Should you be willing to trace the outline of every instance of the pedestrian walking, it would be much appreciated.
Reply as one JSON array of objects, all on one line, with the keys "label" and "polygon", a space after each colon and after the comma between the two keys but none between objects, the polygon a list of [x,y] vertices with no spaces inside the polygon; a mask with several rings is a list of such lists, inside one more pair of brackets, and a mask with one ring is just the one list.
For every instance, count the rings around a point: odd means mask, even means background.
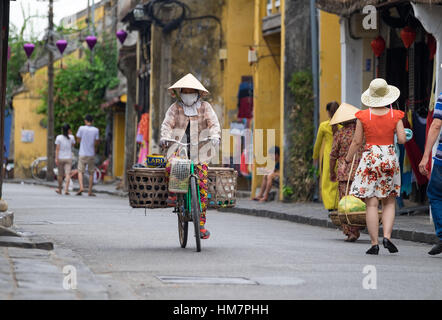
[{"label": "pedestrian walking", "polygon": [[90,196],[97,196],[92,192],[94,169],[95,171],[95,148],[99,141],[99,129],[93,126],[93,117],[90,115],[86,115],[84,121],[85,125],[80,127],[77,132],[76,136],[80,145],[78,167],[78,176],[80,188],[76,195],[81,195],[84,190],[83,180],[83,176],[87,167],[89,175],[88,194]]},{"label": "pedestrian walking", "polygon": [[429,172],[426,166],[429,160],[432,149],[438,138],[439,140],[432,170],[427,190],[427,194],[429,199],[436,234],[439,239],[439,243],[434,246],[428,253],[431,255],[436,255],[442,253],[442,134],[441,130],[442,124],[442,92],[439,96],[434,109],[433,116],[433,120],[428,133],[424,154],[422,159],[419,165],[419,169],[422,175],[429,176]]},{"label": "pedestrian walking", "polygon": [[[170,146],[170,140],[178,138],[178,142],[184,138],[186,143],[196,144],[198,145],[198,155],[192,155],[192,148],[190,148],[190,156],[195,163],[195,171],[198,178],[201,203],[200,228],[201,239],[208,239],[211,233],[205,228],[208,199],[208,163],[215,154],[211,151],[211,156],[204,154],[203,149],[204,147],[197,144],[205,133],[210,139],[212,146],[216,148],[219,146],[221,130],[218,118],[211,105],[202,98],[210,93],[192,74],[188,74],[168,89],[177,100],[168,109],[161,127],[161,134],[160,145],[164,149]],[[177,154],[171,154],[169,158],[166,167],[166,176],[169,176],[171,168],[171,159]],[[172,202],[177,198],[172,198]]]},{"label": "pedestrian walking", "polygon": [[330,120],[340,105],[336,102],[329,102],[326,107],[329,119],[321,123],[319,127],[313,152],[313,157],[315,166],[318,167],[322,145],[324,145],[321,169],[321,193],[324,206],[327,210],[332,211],[338,208],[336,201],[338,183],[330,181],[330,156],[333,140],[333,133],[339,128],[331,128]]},{"label": "pedestrian walking", "polygon": [[[345,158],[348,152],[356,130],[356,118],[355,114],[360,110],[356,107],[346,103],[342,103],[330,121],[330,125],[342,124],[342,128],[337,131],[334,135],[332,149],[330,155],[330,180],[333,182],[338,182],[339,199],[341,199],[347,195],[347,185],[352,183],[355,175],[356,169],[361,159],[363,150],[363,145],[357,150],[355,160],[355,165],[352,172],[350,174],[350,166],[346,166]],[[355,242],[360,236],[361,227],[350,226],[347,224],[342,224],[343,233],[347,236],[346,242]],[[337,171],[334,170],[337,166]]]},{"label": "pedestrian walking", "polygon": [[355,134],[345,160],[347,166],[351,164],[354,155],[363,144],[364,138],[366,142],[363,155],[356,172],[354,180],[350,189],[350,194],[361,199],[365,199],[366,205],[366,219],[368,231],[370,235],[372,247],[365,253],[370,254],[378,254],[379,250],[378,241],[379,226],[378,209],[379,201],[382,201],[383,246],[388,249],[391,254],[399,251],[390,240],[395,217],[395,198],[399,196],[401,183],[399,162],[395,152],[394,137],[396,131],[398,143],[403,144],[407,141],[402,120],[404,112],[392,108],[391,104],[395,102],[400,96],[400,89],[388,84],[384,79],[374,79],[367,90],[361,96],[362,104],[370,108],[355,113],[357,121]]},{"label": "pedestrian walking", "polygon": [[58,189],[56,189],[57,194],[62,194],[62,189],[63,179],[65,179],[65,195],[69,195],[69,186],[71,175],[70,177],[72,166],[72,146],[76,143],[69,124],[64,124],[62,128],[62,134],[58,135],[55,140],[56,148],[56,154],[55,161],[58,168]]}]

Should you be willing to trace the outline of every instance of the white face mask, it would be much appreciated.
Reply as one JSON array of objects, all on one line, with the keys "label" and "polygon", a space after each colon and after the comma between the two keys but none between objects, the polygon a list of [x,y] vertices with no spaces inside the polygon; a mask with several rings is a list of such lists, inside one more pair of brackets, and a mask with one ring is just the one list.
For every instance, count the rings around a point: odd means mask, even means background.
[{"label": "white face mask", "polygon": [[193,93],[189,94],[181,94],[181,98],[183,103],[188,106],[192,106],[198,99],[198,93]]}]

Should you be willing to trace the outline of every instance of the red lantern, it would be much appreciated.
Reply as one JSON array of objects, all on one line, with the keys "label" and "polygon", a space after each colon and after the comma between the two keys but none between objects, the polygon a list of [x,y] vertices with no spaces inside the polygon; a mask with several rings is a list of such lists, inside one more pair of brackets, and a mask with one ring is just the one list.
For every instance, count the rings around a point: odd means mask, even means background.
[{"label": "red lantern", "polygon": [[437,50],[437,44],[435,39],[432,34],[427,34],[427,44],[429,51],[429,58],[431,62],[433,60]]},{"label": "red lantern", "polygon": [[408,49],[413,43],[415,41],[416,37],[416,33],[414,29],[408,26],[407,26],[401,30],[400,35],[405,47]]},{"label": "red lantern", "polygon": [[[416,33],[414,29],[408,26],[406,26],[406,27],[402,29],[400,35],[405,47],[408,49],[409,49],[411,45],[412,45],[416,38]],[[409,67],[408,60],[409,62],[408,55],[407,54],[406,67],[406,71],[410,70],[409,69]]]},{"label": "red lantern", "polygon": [[385,49],[386,45],[385,41],[382,36],[379,36],[371,42],[371,46],[375,56],[379,58],[383,53]]}]

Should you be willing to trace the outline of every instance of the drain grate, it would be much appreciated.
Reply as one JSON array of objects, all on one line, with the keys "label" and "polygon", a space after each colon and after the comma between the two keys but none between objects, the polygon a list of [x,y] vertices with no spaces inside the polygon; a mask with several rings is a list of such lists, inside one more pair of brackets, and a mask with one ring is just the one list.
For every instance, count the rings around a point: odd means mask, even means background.
[{"label": "drain grate", "polygon": [[193,276],[155,276],[164,283],[185,284],[197,284],[220,285],[258,285],[258,283],[249,279],[241,277],[215,277]]}]

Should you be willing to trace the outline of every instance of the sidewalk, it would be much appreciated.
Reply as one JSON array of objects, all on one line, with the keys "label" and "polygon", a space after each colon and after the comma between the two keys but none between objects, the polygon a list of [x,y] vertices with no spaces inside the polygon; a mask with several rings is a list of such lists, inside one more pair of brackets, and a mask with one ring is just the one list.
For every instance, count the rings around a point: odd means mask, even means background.
[{"label": "sidewalk", "polygon": [[[237,200],[237,204],[235,208],[221,208],[220,211],[237,213],[282,220],[311,225],[336,229],[337,227],[331,223],[328,213],[321,203],[286,203],[274,201],[263,203],[242,198],[246,193],[241,193]],[[396,215],[396,218],[392,238],[433,244],[437,243],[438,239],[435,235],[434,227],[428,215]],[[97,184],[93,186],[94,192],[123,197],[127,197],[129,193],[116,189],[116,184]],[[21,183],[43,185],[56,188],[57,182],[48,182],[29,179],[27,180],[6,180],[5,183]],[[74,191],[78,189],[78,185],[74,185]],[[366,233],[366,230],[362,232]]]},{"label": "sidewalk", "polygon": [[[103,184],[105,183],[93,184],[93,193],[101,193],[106,194],[123,197],[127,197],[128,193],[121,190],[117,190],[117,186],[115,183]],[[33,179],[13,179],[11,180],[5,180],[4,183],[25,184],[37,185],[41,185],[54,188],[54,189],[58,187],[57,181],[50,182],[37,180]],[[73,187],[73,191],[76,192],[80,189],[77,181],[75,181]],[[85,189],[87,193],[87,185],[85,185]]]},{"label": "sidewalk", "polygon": [[[274,202],[260,203],[256,201],[242,199],[238,199],[237,204],[235,208],[223,208],[218,210],[222,211],[264,217],[323,227],[337,229],[328,216],[328,211],[324,209],[323,205],[319,203],[290,203]],[[428,215],[405,216],[397,215],[392,234],[392,238],[411,241],[428,243],[432,244],[437,243],[438,239],[435,234],[434,227]],[[365,229],[363,232],[367,233]]]}]

